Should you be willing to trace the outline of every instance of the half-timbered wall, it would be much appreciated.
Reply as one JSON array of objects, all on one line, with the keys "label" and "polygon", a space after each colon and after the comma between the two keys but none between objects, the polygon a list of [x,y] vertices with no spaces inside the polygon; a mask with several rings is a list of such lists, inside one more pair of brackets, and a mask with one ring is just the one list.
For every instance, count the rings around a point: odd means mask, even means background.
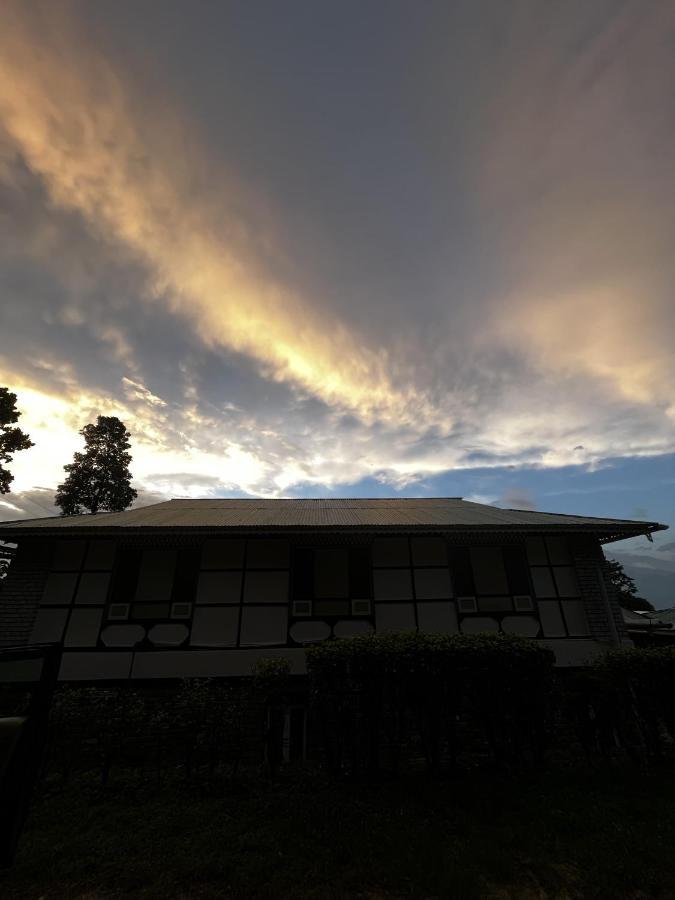
[{"label": "half-timbered wall", "polygon": [[[306,533],[285,537],[253,535],[219,539],[172,535],[151,539],[27,541],[12,566],[2,598],[7,626],[2,643],[61,641],[69,658],[79,653],[91,665],[106,652],[109,677],[126,677],[134,664],[152,674],[154,653],[164,653],[165,662],[199,651],[214,664],[227,651],[246,661],[255,657],[255,647],[280,653],[335,636],[403,630],[449,633],[504,632],[552,640],[591,638],[611,643],[621,618],[617,615],[613,632],[608,616],[608,595],[600,589],[603,554],[596,540],[580,537],[455,534],[370,535]],[[617,606],[610,593],[609,607]]]}]

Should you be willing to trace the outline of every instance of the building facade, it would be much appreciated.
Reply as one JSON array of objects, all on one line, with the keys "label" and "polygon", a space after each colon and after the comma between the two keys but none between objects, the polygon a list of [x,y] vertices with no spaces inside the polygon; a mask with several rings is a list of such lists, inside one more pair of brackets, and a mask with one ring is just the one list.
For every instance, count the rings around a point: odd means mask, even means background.
[{"label": "building facade", "polygon": [[559,665],[581,665],[610,647],[627,643],[624,621],[606,572],[602,544],[666,528],[660,524],[499,509],[453,498],[393,500],[175,500],[125,512],[0,523],[0,540],[18,545],[0,600],[0,637],[3,646],[48,642],[62,642],[61,680],[113,680],[248,675],[259,657],[285,656],[296,674],[304,671],[304,647],[315,642],[373,632],[408,631],[451,633],[505,632],[543,640],[554,650]]}]

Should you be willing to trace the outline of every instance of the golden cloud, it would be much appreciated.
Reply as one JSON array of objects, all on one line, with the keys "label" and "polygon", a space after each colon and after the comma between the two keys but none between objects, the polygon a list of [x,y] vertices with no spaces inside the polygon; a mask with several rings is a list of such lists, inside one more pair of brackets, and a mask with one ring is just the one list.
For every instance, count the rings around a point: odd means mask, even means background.
[{"label": "golden cloud", "polygon": [[[271,228],[263,210],[252,208],[252,194],[221,166],[213,174],[218,203],[194,195],[194,174],[211,166],[185,111],[171,109],[169,97],[145,97],[146,105],[140,103],[137,86],[106,57],[96,51],[62,9],[9,4],[4,10],[0,44],[0,122],[32,170],[43,180],[55,204],[78,213],[107,237],[121,243],[146,265],[158,295],[167,298],[173,310],[189,318],[206,344],[220,345],[255,357],[270,377],[295,383],[330,404],[352,410],[366,421],[378,418],[401,423],[440,419],[429,399],[409,384],[401,388],[392,383],[386,349],[366,347],[341,324],[320,314],[316,305],[266,277],[254,257],[268,249]],[[243,205],[255,224],[250,227],[236,215]]]}]

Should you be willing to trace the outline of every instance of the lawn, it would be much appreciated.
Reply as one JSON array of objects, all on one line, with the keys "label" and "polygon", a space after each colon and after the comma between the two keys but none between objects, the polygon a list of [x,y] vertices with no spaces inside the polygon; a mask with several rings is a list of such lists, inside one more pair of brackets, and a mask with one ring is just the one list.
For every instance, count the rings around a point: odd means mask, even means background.
[{"label": "lawn", "polygon": [[157,789],[116,780],[101,797],[94,784],[83,780],[65,790],[54,786],[35,799],[13,871],[0,875],[0,895],[7,900],[15,898],[162,898],[371,898],[675,898],[675,771],[671,768],[644,773],[617,768],[609,771],[584,769],[510,778],[471,772],[455,780],[435,781],[418,776],[387,783],[337,782],[316,774],[283,773],[275,783],[245,778],[206,791],[177,783]]}]

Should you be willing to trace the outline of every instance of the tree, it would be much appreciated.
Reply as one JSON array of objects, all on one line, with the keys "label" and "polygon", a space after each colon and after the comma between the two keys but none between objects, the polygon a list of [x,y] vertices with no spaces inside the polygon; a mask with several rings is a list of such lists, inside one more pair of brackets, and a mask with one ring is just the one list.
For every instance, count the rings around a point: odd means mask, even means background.
[{"label": "tree", "polygon": [[15,406],[17,398],[7,387],[0,387],[0,494],[5,494],[11,491],[10,485],[14,477],[2,464],[11,462],[14,453],[23,450],[28,449],[34,445],[28,436],[19,428],[14,425],[18,420],[21,413],[17,411]]},{"label": "tree", "polygon": [[80,514],[88,510],[92,514],[102,511],[124,511],[137,496],[137,491],[130,485],[131,475],[128,468],[132,457],[128,451],[130,435],[125,426],[117,417],[98,416],[96,425],[88,424],[81,429],[80,433],[85,439],[85,453],[75,453],[73,462],[63,467],[68,474],[65,480],[58,486],[54,503],[60,507],[64,516]]},{"label": "tree", "polygon": [[634,611],[638,610],[653,611],[654,607],[649,601],[637,595],[637,589],[634,579],[625,572],[622,564],[619,561],[607,559],[610,580],[616,591],[619,604],[622,608]]}]

